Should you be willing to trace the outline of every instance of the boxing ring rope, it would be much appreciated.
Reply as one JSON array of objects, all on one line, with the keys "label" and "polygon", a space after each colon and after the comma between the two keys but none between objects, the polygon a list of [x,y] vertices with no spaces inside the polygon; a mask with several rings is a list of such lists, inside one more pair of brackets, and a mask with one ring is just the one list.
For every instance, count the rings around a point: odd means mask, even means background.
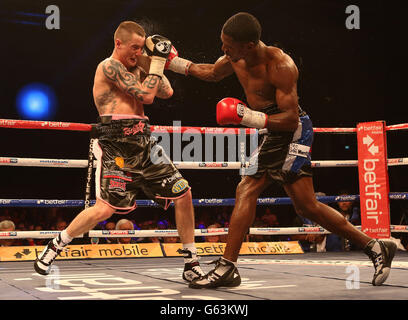
[{"label": "boxing ring rope", "polygon": [[[0,199],[0,207],[80,207],[84,205],[84,200],[73,200],[43,199]],[[198,207],[203,206],[235,206],[235,198],[224,198],[222,199],[212,198],[210,199],[192,199],[193,205]],[[323,203],[331,203],[340,202],[359,201],[359,195],[339,195],[337,196],[316,196],[317,200]],[[257,198],[257,205],[261,206],[272,205],[288,205],[292,204],[290,197],[279,197],[275,198],[271,197],[265,198]],[[389,200],[403,200],[408,199],[408,192],[393,192],[389,194]],[[139,207],[160,207],[152,200],[136,200],[136,205]],[[96,200],[92,200],[90,204],[94,204]]]},{"label": "boxing ring rope", "polygon": [[[17,157],[8,156],[6,157],[0,157],[0,166],[13,166],[36,167],[72,168],[86,168],[88,165],[88,160],[64,159],[19,158]],[[173,161],[174,165],[179,169],[240,169],[242,166],[241,162],[199,162],[183,161],[185,162]],[[322,160],[320,161],[312,161],[312,167],[358,167],[358,160]],[[388,160],[388,166],[408,165],[408,158],[392,158]],[[94,161],[94,166],[96,165],[96,161]],[[247,162],[244,166],[248,166]]]},{"label": "boxing ring rope", "polygon": [[[11,199],[0,199],[0,207],[80,207],[84,205],[84,200],[61,200]],[[178,236],[177,230],[89,230],[88,237],[171,237]],[[321,227],[284,227],[280,228],[272,227],[264,228],[249,228],[249,235],[283,235],[306,234],[330,234],[330,232]],[[39,238],[54,238],[61,231],[46,230],[44,231],[12,231],[0,232],[0,239]],[[236,203],[234,198],[229,198],[225,199],[193,199],[193,204],[195,207],[202,206],[232,206]],[[345,195],[343,196],[316,196],[317,200],[324,203],[329,203],[359,200],[359,195]],[[282,197],[278,198],[258,198],[257,205],[290,205],[292,200],[288,197]],[[210,229],[195,229],[195,236],[223,235],[228,233],[228,228],[214,228]],[[136,200],[137,207],[158,207],[158,205],[152,200]],[[408,225],[391,225],[391,232],[398,233],[404,232],[408,233]],[[392,200],[401,200],[408,199],[408,193],[390,193],[388,197]],[[95,200],[90,203],[94,204]]]},{"label": "boxing ring rope", "polygon": [[[159,229],[157,230],[90,230],[88,233],[88,237],[99,238],[142,237],[179,237],[177,229]],[[275,227],[249,228],[248,235],[291,235],[314,234],[330,234],[330,232],[321,227],[317,226],[315,227]],[[61,231],[49,230],[42,231],[0,231],[0,239],[23,239],[27,238],[40,239],[47,239],[56,237]],[[224,235],[228,233],[228,228],[212,228],[210,229],[195,229],[195,236],[207,236]],[[390,227],[392,233],[408,233],[408,225],[391,225]],[[361,230],[361,226],[355,226],[360,230]],[[83,238],[83,236],[79,236],[75,238]]]},{"label": "boxing ring rope", "polygon": [[[0,127],[5,128],[32,129],[66,130],[69,131],[91,131],[93,125],[89,124],[45,121],[25,120],[5,119],[0,119]],[[267,129],[262,129],[258,130],[253,128],[232,128],[210,127],[195,127],[171,126],[151,125],[151,131],[159,133],[190,133],[197,130],[199,133],[210,134],[208,133],[217,134],[237,134],[244,131],[247,134],[253,134],[259,131],[259,133],[263,133],[267,132]],[[313,128],[313,131],[317,133],[354,133],[358,130],[355,128]],[[386,130],[408,130],[408,123],[401,124],[386,126]]]},{"label": "boxing ring rope", "polygon": [[[0,127],[5,128],[62,130],[90,132],[92,128],[92,124],[24,120],[0,119]],[[0,157],[0,165],[7,166],[51,167],[68,168],[84,168],[89,167],[88,160],[50,159],[5,157]],[[151,133],[181,133],[216,134],[238,134],[243,133],[247,134],[266,133],[268,129],[240,128],[195,127],[169,126],[151,125]],[[0,199],[0,207],[80,207],[85,204],[85,200],[52,200],[30,199]],[[178,236],[177,230],[89,230],[88,237],[171,237]],[[249,234],[258,235],[282,235],[305,234],[329,234],[330,232],[321,227],[317,227],[259,228],[249,228]],[[248,164],[239,162],[174,162],[177,168],[182,169],[240,169]],[[0,239],[39,238],[54,238],[61,231],[46,230],[44,231],[10,231],[0,232]],[[328,161],[312,161],[312,167],[358,167],[358,160],[330,160]],[[231,206],[235,205],[235,199],[193,199],[193,206]],[[349,195],[345,196],[317,196],[317,200],[327,203],[359,200],[359,195]],[[291,200],[288,196],[280,198],[259,198],[256,205],[284,205],[291,204]],[[228,228],[218,228],[214,229],[195,229],[195,236],[223,235],[228,233]],[[357,133],[357,128],[312,128],[315,133]],[[389,166],[408,165],[408,158],[387,159]],[[408,193],[394,192],[389,194],[389,200],[401,200],[408,199]],[[153,200],[137,200],[136,204],[140,207],[159,207]],[[408,123],[386,126],[386,130],[408,130]],[[390,225],[391,232],[408,232],[408,226],[402,225]],[[90,201],[91,205],[96,201]]]}]

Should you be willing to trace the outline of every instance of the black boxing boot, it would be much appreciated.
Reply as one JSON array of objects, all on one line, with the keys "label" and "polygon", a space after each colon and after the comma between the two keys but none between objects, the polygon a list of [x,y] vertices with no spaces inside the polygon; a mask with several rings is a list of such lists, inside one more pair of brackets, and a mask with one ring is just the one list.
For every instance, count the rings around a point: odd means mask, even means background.
[{"label": "black boxing boot", "polygon": [[67,245],[62,242],[60,233],[56,238],[52,239],[38,256],[34,263],[34,268],[36,272],[42,275],[48,275],[51,269],[52,264],[60,252],[68,250],[64,248]]},{"label": "black boxing boot", "polygon": [[391,269],[391,264],[395,254],[397,247],[395,243],[391,241],[378,240],[372,239],[367,245],[364,249],[364,251],[370,258],[374,265],[375,271],[372,282],[373,285],[376,286],[382,285],[388,277]]},{"label": "black boxing boot", "polygon": [[198,289],[205,288],[228,287],[235,287],[241,285],[241,278],[238,272],[238,270],[233,263],[221,257],[221,258],[210,263],[216,263],[216,267],[205,275],[192,281],[189,285],[190,288]]}]

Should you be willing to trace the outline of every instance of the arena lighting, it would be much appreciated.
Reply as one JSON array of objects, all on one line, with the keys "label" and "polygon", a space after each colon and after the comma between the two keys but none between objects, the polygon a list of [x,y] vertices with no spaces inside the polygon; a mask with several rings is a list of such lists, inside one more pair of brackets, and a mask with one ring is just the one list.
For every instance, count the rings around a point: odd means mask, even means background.
[{"label": "arena lighting", "polygon": [[23,119],[42,120],[50,120],[54,115],[56,110],[57,102],[56,96],[54,90],[46,84],[40,83],[32,83],[25,86],[18,92],[16,100],[17,109],[19,114]]}]

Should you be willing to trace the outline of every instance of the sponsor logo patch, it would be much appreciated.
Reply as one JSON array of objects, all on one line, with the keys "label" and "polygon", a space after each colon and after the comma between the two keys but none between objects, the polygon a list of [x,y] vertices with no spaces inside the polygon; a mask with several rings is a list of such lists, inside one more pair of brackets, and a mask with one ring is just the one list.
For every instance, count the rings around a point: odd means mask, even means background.
[{"label": "sponsor logo patch", "polygon": [[184,190],[188,187],[188,182],[184,179],[182,179],[178,181],[173,185],[172,190],[173,193],[179,193]]},{"label": "sponsor logo patch", "polygon": [[144,122],[140,121],[132,127],[130,128],[124,128],[123,131],[125,136],[132,136],[138,133],[142,133],[144,132],[145,124]]},{"label": "sponsor logo patch", "polygon": [[110,182],[109,187],[110,191],[112,189],[118,190],[118,189],[124,192],[125,190],[126,192],[126,182],[122,182],[115,179],[111,179]]},{"label": "sponsor logo patch", "polygon": [[115,160],[116,165],[120,168],[123,168],[124,166],[124,159],[121,157],[116,157]]},{"label": "sponsor logo patch", "polygon": [[240,103],[238,103],[237,106],[237,112],[238,116],[243,117],[245,113],[245,105],[244,105]]},{"label": "sponsor logo patch", "polygon": [[309,146],[293,143],[292,142],[289,146],[289,154],[291,155],[298,156],[306,158],[308,157],[310,151],[310,147]]},{"label": "sponsor logo patch", "polygon": [[18,159],[14,158],[0,158],[0,163],[18,163]]}]

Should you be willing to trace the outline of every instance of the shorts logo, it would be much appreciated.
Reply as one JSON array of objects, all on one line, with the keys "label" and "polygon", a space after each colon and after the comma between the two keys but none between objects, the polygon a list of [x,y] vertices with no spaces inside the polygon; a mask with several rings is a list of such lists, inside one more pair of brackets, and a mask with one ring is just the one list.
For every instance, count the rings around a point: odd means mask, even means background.
[{"label": "shorts logo", "polygon": [[121,168],[125,167],[124,166],[124,159],[121,157],[116,157],[115,160],[116,165]]},{"label": "shorts logo", "polygon": [[182,175],[178,172],[177,172],[171,176],[167,178],[163,179],[161,186],[164,187],[167,185],[165,184],[172,183],[174,180],[182,178]]},{"label": "shorts logo", "polygon": [[119,181],[112,179],[110,181],[109,190],[114,189],[118,190],[118,189],[124,192],[126,191],[126,183],[124,182]]},{"label": "shorts logo", "polygon": [[310,152],[310,148],[309,146],[293,143],[292,142],[289,146],[289,152],[287,152],[291,155],[298,156],[306,158],[308,157]]},{"label": "shorts logo", "polygon": [[125,136],[130,136],[134,135],[138,133],[142,133],[144,132],[145,124],[144,122],[140,121],[132,127],[130,128],[124,128],[123,131]]},{"label": "shorts logo", "polygon": [[188,187],[188,183],[185,179],[181,179],[173,185],[172,190],[173,193],[179,193],[184,190]]}]

